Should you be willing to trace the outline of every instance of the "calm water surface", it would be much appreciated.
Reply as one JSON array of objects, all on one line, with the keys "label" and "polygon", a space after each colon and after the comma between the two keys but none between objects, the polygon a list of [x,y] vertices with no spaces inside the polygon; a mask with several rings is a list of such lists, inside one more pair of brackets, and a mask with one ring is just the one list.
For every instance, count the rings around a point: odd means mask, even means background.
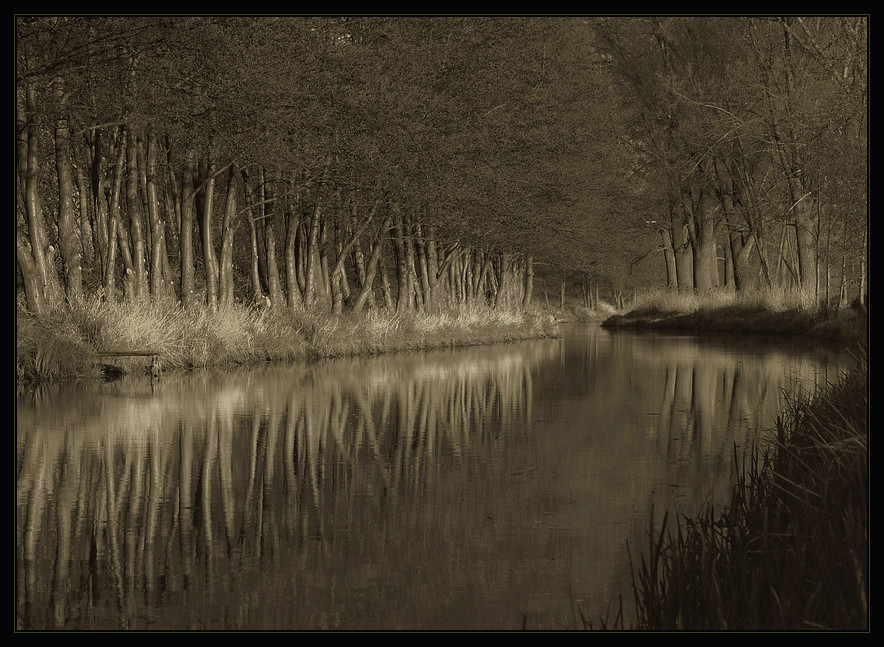
[{"label": "calm water surface", "polygon": [[674,336],[605,331],[595,326],[572,326],[561,339],[300,365],[164,376],[157,384],[135,376],[110,383],[57,386],[17,400],[16,619],[18,629],[236,630],[569,629],[612,621],[622,600],[628,623],[632,600],[629,555],[644,551],[651,514],[659,521],[664,511],[692,515],[711,503],[726,505],[736,472],[734,458],[766,439],[787,397],[835,378],[850,360],[841,352],[759,338]]}]

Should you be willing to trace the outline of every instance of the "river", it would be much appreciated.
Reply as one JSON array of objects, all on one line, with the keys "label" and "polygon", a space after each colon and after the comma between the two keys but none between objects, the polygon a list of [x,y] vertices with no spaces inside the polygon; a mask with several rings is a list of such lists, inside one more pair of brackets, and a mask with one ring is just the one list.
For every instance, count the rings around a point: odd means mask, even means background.
[{"label": "river", "polygon": [[441,351],[164,375],[158,382],[134,375],[112,382],[53,385],[16,399],[16,628],[25,630],[561,630],[610,625],[622,602],[628,621],[632,598],[630,560],[645,551],[652,517],[698,513],[708,505],[725,506],[741,460],[767,439],[788,398],[835,379],[850,361],[844,353],[806,343],[753,336],[673,335],[606,330],[594,325],[570,325],[561,338]]}]

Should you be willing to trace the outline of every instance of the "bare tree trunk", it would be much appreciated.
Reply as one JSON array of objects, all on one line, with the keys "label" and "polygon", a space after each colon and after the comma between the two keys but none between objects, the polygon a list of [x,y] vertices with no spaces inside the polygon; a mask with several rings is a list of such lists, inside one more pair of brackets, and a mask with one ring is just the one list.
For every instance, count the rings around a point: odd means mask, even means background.
[{"label": "bare tree trunk", "polygon": [[147,203],[148,219],[151,235],[150,288],[154,300],[162,300],[172,295],[172,289],[168,257],[165,239],[165,224],[160,208],[157,181],[157,165],[158,147],[156,135],[152,130],[147,132],[147,150],[142,171]]},{"label": "bare tree trunk", "polygon": [[345,293],[341,285],[345,263],[350,251],[363,231],[369,226],[375,215],[377,210],[377,203],[366,219],[355,232],[351,232],[349,238],[345,244],[341,241],[337,250],[338,254],[335,266],[332,270],[330,279],[333,287],[334,300],[333,303],[333,310],[338,313],[342,312],[343,308],[343,300]]},{"label": "bare tree trunk", "polygon": [[202,197],[198,201],[199,218],[204,260],[204,268],[206,280],[206,294],[208,307],[213,311],[217,310],[218,302],[218,263],[214,245],[212,216],[213,216],[215,180],[215,165],[212,151],[210,146],[207,160],[201,164],[201,172],[197,180],[201,185],[195,188],[195,194]]},{"label": "bare tree trunk", "polygon": [[[353,309],[356,310],[361,310],[364,304],[367,304],[370,308],[374,306],[374,295],[371,289],[371,284],[367,279],[367,270],[365,262],[365,258],[361,243],[360,236],[355,236],[353,248],[354,258],[354,262],[360,287],[360,291],[356,298]],[[356,216],[357,208],[355,202],[352,202],[349,218],[351,231],[356,228]],[[363,303],[359,303],[358,309],[356,305],[362,297],[363,292],[365,292]],[[374,208],[377,209],[379,205],[376,203]],[[373,272],[376,271],[377,260]],[[374,247],[378,247],[376,242]],[[367,283],[369,289],[366,290]]]},{"label": "bare tree trunk", "polygon": [[[389,278],[383,256],[380,256],[378,261],[379,265],[378,272],[379,270],[381,281],[381,287],[384,298],[385,307],[389,310],[393,310],[395,306],[395,301],[393,297]],[[377,244],[379,245],[383,245],[383,239],[380,239]]]},{"label": "bare tree trunk", "polygon": [[81,250],[80,233],[74,215],[73,205],[74,195],[71,162],[71,145],[69,127],[66,112],[67,95],[65,91],[63,77],[56,77],[54,81],[54,95],[59,104],[61,113],[56,123],[55,138],[56,167],[58,183],[58,233],[64,281],[68,300],[72,302],[79,302],[83,299]]},{"label": "bare tree trunk", "polygon": [[[796,232],[797,254],[798,258],[797,271],[799,287],[805,298],[816,298],[818,290],[817,275],[817,245],[814,214],[816,201],[813,196],[811,181],[798,158],[798,146],[787,150],[782,141],[777,137],[777,148],[790,189],[792,202],[791,209],[794,213],[794,224]],[[785,56],[786,62],[783,68],[786,75],[786,96],[788,102],[795,95],[792,45],[792,35],[789,25],[790,19],[783,18],[783,34],[785,41]]]},{"label": "bare tree trunk", "polygon": [[525,286],[524,294],[521,307],[526,308],[530,307],[532,301],[534,280],[534,275],[533,256],[529,254],[526,259]]},{"label": "bare tree trunk", "polygon": [[678,285],[678,276],[675,253],[672,241],[672,233],[668,228],[664,227],[659,230],[661,235],[665,271],[666,277],[667,289],[677,289]]},{"label": "bare tree trunk", "polygon": [[99,260],[100,276],[104,279],[107,269],[107,264],[109,232],[107,188],[104,169],[103,150],[104,135],[102,129],[90,130],[91,138],[87,138],[87,143],[86,147],[90,157],[90,182],[92,193],[94,220],[93,234],[94,244]]},{"label": "bare tree trunk", "polygon": [[412,308],[420,310],[423,309],[424,302],[417,275],[416,257],[414,235],[414,230],[411,213],[407,213],[404,219],[403,238],[403,243],[405,250],[407,269],[407,289],[409,293],[409,300]]},{"label": "bare tree trunk", "polygon": [[[20,267],[22,273],[35,272],[37,276],[25,276],[25,287],[37,288],[37,292],[27,294],[28,304],[35,312],[40,313],[63,300],[63,294],[58,277],[53,256],[55,251],[49,243],[39,192],[39,126],[33,122],[36,106],[36,91],[32,85],[25,90],[25,107],[19,106],[18,124],[19,130],[18,149],[19,173],[22,179],[24,209],[29,231],[30,257]],[[24,254],[25,248],[17,244],[17,255]]]},{"label": "bare tree trunk", "polygon": [[94,234],[95,228],[89,207],[90,201],[90,197],[88,184],[81,165],[75,167],[77,189],[79,196],[80,228],[81,256],[89,267],[94,266],[95,256]]},{"label": "bare tree trunk", "polygon": [[246,219],[249,227],[250,237],[250,274],[252,289],[252,296],[253,302],[257,305],[263,304],[264,300],[263,292],[261,286],[259,260],[260,256],[260,252],[258,244],[256,227],[252,207],[252,195],[247,176],[243,170],[242,175],[244,194]]},{"label": "bare tree trunk", "polygon": [[271,184],[271,178],[266,177],[266,173],[262,171],[262,185],[264,193],[264,233],[268,282],[271,303],[271,307],[285,307],[286,302],[282,291],[276,254],[276,242],[273,224],[275,212],[274,206],[276,186]]},{"label": "bare tree trunk", "polygon": [[424,238],[422,228],[420,224],[416,223],[414,227],[416,238],[415,242],[416,252],[416,259],[419,270],[420,288],[422,295],[422,302],[425,309],[429,309],[432,305],[433,299],[428,257],[428,243]]},{"label": "bare tree trunk", "polygon": [[341,240],[342,235],[339,222],[335,219],[334,226],[334,244],[336,252],[336,258],[335,265],[331,271],[329,277],[332,303],[332,310],[338,314],[343,311],[343,302],[349,289],[345,287],[346,281],[345,263],[346,255],[343,251],[343,246]]},{"label": "bare tree trunk", "polygon": [[142,204],[138,184],[137,145],[136,140],[137,134],[133,126],[127,127],[128,135],[126,145],[127,157],[126,170],[126,202],[129,221],[129,234],[132,246],[132,263],[134,292],[130,296],[139,300],[147,298],[148,288],[146,266],[146,249],[143,228]]},{"label": "bare tree trunk", "polygon": [[298,271],[296,249],[298,231],[300,227],[300,195],[294,197],[294,204],[290,201],[286,201],[287,207],[285,211],[286,236],[284,245],[286,284],[288,296],[288,304],[291,309],[296,309],[302,304],[302,297],[297,275]]},{"label": "bare tree trunk", "polygon": [[228,182],[222,226],[222,238],[219,269],[219,299],[222,306],[228,306],[234,304],[233,257],[234,235],[238,213],[236,201],[237,180],[238,170],[233,162],[228,168]]},{"label": "bare tree trunk", "polygon": [[108,216],[110,223],[108,261],[106,280],[107,299],[116,299],[115,276],[117,251],[123,263],[123,294],[131,296],[134,292],[132,259],[129,248],[125,229],[120,216],[122,186],[125,173],[126,145],[127,134],[124,128],[120,127],[117,132],[116,145],[116,159],[112,181]]},{"label": "bare tree trunk", "polygon": [[684,197],[687,213],[688,231],[693,250],[693,265],[694,287],[701,291],[708,291],[715,287],[717,272],[717,262],[715,257],[714,236],[715,224],[705,198],[705,191],[701,188],[697,188],[685,193]]},{"label": "bare tree trunk", "polygon": [[397,271],[397,294],[396,309],[398,313],[408,309],[412,309],[413,299],[413,294],[410,290],[408,267],[405,250],[403,218],[399,204],[393,203],[392,207],[392,221],[391,236]]},{"label": "bare tree trunk", "polygon": [[319,271],[320,260],[319,253],[319,242],[321,222],[322,207],[320,199],[318,198],[314,207],[309,227],[309,233],[307,239],[305,290],[305,302],[308,307],[313,307],[316,301],[316,291],[317,275]]},{"label": "bare tree trunk", "polygon": [[382,251],[384,241],[388,234],[392,218],[389,214],[380,228],[374,242],[360,291],[356,298],[352,309],[357,312],[362,310],[366,302],[372,296],[372,288]]},{"label": "bare tree trunk", "polygon": [[181,221],[179,238],[180,244],[180,278],[181,286],[180,291],[181,303],[184,308],[191,308],[194,303],[194,279],[193,236],[194,200],[195,152],[190,148],[185,155],[181,186]]},{"label": "bare tree trunk", "polygon": [[319,263],[319,275],[321,291],[325,301],[324,305],[328,308],[332,308],[332,301],[331,284],[329,266],[329,231],[330,221],[324,211],[325,216],[322,221],[320,226]]},{"label": "bare tree trunk", "polygon": [[560,293],[560,309],[564,309],[565,301],[566,285],[565,274],[563,270],[561,274]]},{"label": "bare tree trunk", "polygon": [[437,243],[434,226],[425,226],[424,230],[426,237],[425,245],[426,265],[426,269],[428,281],[428,296],[430,309],[437,309],[439,302],[439,282],[440,276]]},{"label": "bare tree trunk", "polygon": [[713,166],[718,183],[717,194],[722,207],[728,239],[727,243],[726,256],[729,260],[729,267],[732,273],[727,282],[735,291],[743,291],[748,287],[750,278],[748,264],[751,253],[756,240],[751,227],[751,222],[747,223],[749,231],[746,235],[739,222],[735,205],[736,185],[729,171],[725,165],[714,161]]},{"label": "bare tree trunk", "polygon": [[674,241],[678,244],[674,245],[679,290],[692,290],[694,286],[693,278],[694,274],[693,269],[693,251],[689,239],[683,229],[681,236],[681,241]]}]

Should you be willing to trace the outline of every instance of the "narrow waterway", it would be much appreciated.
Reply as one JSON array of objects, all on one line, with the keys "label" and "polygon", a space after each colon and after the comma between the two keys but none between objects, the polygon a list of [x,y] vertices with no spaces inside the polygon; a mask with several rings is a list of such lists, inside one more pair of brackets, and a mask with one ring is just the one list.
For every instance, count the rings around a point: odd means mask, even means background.
[{"label": "narrow waterway", "polygon": [[765,440],[788,397],[834,379],[850,360],[845,354],[807,344],[758,337],[643,334],[575,324],[562,338],[444,351],[162,376],[158,383],[136,376],[109,383],[69,384],[45,388],[17,401],[16,468],[16,623],[18,629],[393,630],[573,629],[612,621],[622,600],[628,616],[632,596],[629,555],[644,551],[651,514],[659,521],[664,511],[691,516],[709,504],[726,505],[737,468],[734,461]]}]

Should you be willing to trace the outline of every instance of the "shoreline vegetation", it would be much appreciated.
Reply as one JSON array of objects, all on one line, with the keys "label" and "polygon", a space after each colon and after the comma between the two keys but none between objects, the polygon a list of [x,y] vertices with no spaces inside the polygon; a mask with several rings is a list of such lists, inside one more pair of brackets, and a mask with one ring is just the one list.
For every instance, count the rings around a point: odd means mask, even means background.
[{"label": "shoreline vegetation", "polygon": [[731,292],[711,293],[706,297],[693,292],[649,291],[636,297],[630,309],[622,313],[615,313],[600,322],[603,327],[610,329],[656,330],[678,332],[697,331],[801,336],[845,345],[849,347],[863,343],[867,337],[867,308],[865,303],[855,303],[849,307],[825,308],[802,304],[798,299],[785,293],[771,290],[742,296]]},{"label": "shoreline vegetation", "polygon": [[163,371],[226,367],[276,361],[309,361],[321,358],[458,347],[558,336],[560,322],[554,311],[535,308],[516,310],[472,304],[427,311],[410,310],[400,313],[379,309],[357,314],[336,314],[321,310],[266,309],[235,305],[212,309],[201,305],[189,308],[151,303],[106,302],[95,299],[81,304],[64,306],[38,317],[23,310],[17,312],[16,376],[19,389],[48,381],[79,379],[97,379],[127,373],[147,373],[150,356],[99,358],[98,352],[158,354]]}]

